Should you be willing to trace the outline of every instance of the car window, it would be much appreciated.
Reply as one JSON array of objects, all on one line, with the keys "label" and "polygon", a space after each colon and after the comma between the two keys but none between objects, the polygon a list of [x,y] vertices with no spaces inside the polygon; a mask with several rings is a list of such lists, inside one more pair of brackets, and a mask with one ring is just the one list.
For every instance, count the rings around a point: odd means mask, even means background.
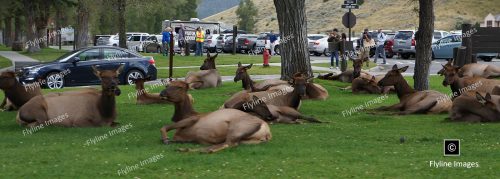
[{"label": "car window", "polygon": [[448,36],[451,38],[451,42],[462,42],[462,36],[461,35],[457,35],[455,36]]},{"label": "car window", "polygon": [[434,39],[441,39],[442,37],[441,32],[435,32],[433,33]]},{"label": "car window", "polygon": [[324,37],[325,36],[309,36],[308,38],[311,40],[318,40]]},{"label": "car window", "polygon": [[140,41],[141,36],[131,36],[130,41]]},{"label": "car window", "polygon": [[80,53],[78,56],[80,60],[81,61],[98,60],[100,55],[99,54],[99,49],[91,49]]},{"label": "car window", "polygon": [[440,40],[440,43],[444,44],[447,43],[451,43],[453,39],[453,37],[451,36],[443,38]]},{"label": "car window", "polygon": [[129,53],[126,52],[118,49],[105,48],[104,50],[103,48],[103,53],[104,59],[109,60],[115,59],[118,58],[128,58],[130,56]]},{"label": "car window", "polygon": [[149,37],[147,36],[141,36],[141,40],[143,41],[147,39]]},{"label": "car window", "polygon": [[397,33],[395,37],[395,39],[399,39],[406,40],[411,39],[413,35],[413,32],[411,31],[401,31]]}]

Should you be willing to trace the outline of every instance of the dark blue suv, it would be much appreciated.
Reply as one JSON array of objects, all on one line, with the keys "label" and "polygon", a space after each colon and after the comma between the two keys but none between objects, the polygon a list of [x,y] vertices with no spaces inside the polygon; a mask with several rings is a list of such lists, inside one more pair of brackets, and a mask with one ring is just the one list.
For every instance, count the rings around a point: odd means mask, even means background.
[{"label": "dark blue suv", "polygon": [[19,81],[26,85],[38,85],[52,89],[62,88],[66,86],[73,86],[96,85],[100,84],[100,80],[93,73],[92,66],[95,65],[100,69],[115,69],[122,64],[124,65],[124,70],[120,73],[119,78],[121,84],[133,84],[133,79],[142,78],[149,76],[154,81],[157,77],[157,71],[153,57],[145,57],[137,53],[122,48],[106,46],[98,46],[94,47],[84,48],[67,53],[56,60],[52,62],[22,68],[19,77]]}]

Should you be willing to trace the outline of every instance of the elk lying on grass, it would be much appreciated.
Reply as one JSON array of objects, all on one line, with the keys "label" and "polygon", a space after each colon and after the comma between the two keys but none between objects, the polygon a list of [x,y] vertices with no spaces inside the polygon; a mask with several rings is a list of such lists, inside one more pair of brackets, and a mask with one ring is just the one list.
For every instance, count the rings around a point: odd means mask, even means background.
[{"label": "elk lying on grass", "polygon": [[[269,141],[272,137],[268,124],[264,121],[257,117],[239,110],[233,109],[222,109],[206,114],[199,114],[194,110],[187,94],[189,87],[187,83],[180,81],[173,81],[159,94],[162,98],[175,104],[175,112],[172,119],[175,123],[161,128],[162,141],[166,144],[173,142],[192,142],[213,145],[206,148],[200,149],[181,149],[181,151],[198,151],[210,153],[219,151],[229,147],[233,147],[243,143],[254,144]],[[168,139],[167,132],[176,129],[173,140]]]},{"label": "elk lying on grass", "polygon": [[21,107],[31,99],[36,96],[41,95],[40,85],[31,85],[28,87],[23,86],[16,78],[15,72],[10,71],[6,71],[1,73],[0,74],[0,89],[4,90],[5,97],[2,103],[2,108],[8,110],[13,110],[17,109]]},{"label": "elk lying on grass", "polygon": [[353,80],[358,77],[364,77],[368,79],[371,78],[372,75],[364,71],[362,71],[362,68],[363,62],[369,60],[369,59],[365,57],[366,58],[351,59],[353,62],[353,70],[347,70],[337,75],[332,74],[334,73],[329,73],[325,75],[318,75],[317,79],[334,80],[335,80],[347,83],[352,83]]},{"label": "elk lying on grass", "polygon": [[[487,64],[469,63],[471,64],[466,64],[460,68],[459,67],[458,73],[457,71],[459,77],[478,77],[489,78],[500,77],[500,67],[493,65]],[[448,67],[453,67],[453,60],[450,60],[443,66]],[[444,69],[445,71],[444,67],[442,70],[438,71],[438,73],[436,74],[444,75]]]},{"label": "elk lying on grass", "polygon": [[453,93],[453,98],[460,95],[465,92],[470,91],[475,91],[487,93],[492,93],[495,86],[500,85],[500,80],[491,79],[487,79],[482,77],[465,77],[459,78],[459,67],[456,67],[447,65],[443,65],[442,74],[445,77],[442,83],[445,87],[449,85]]},{"label": "elk lying on grass", "polygon": [[449,116],[450,114],[449,120],[452,121],[480,122],[496,122],[500,121],[500,96],[496,95],[490,95],[490,93],[486,93],[486,95],[482,95],[479,93],[477,91],[475,96],[463,95],[458,97],[453,101],[453,105],[450,111]]},{"label": "elk lying on grass", "polygon": [[6,98],[8,97],[4,97],[4,98],[1,104],[0,105],[0,111],[10,111],[17,110],[17,107],[13,105],[11,101]]},{"label": "elk lying on grass", "polygon": [[[451,107],[451,100],[448,99],[445,94],[435,91],[431,90],[421,91],[417,91],[411,88],[403,77],[401,73],[405,72],[408,68],[408,66],[402,68],[398,68],[397,65],[394,65],[391,71],[388,72],[383,79],[378,82],[378,86],[394,86],[396,90],[400,102],[396,104],[391,106],[378,108],[380,110],[397,110],[402,115],[408,114],[425,113],[438,113],[447,112]],[[437,100],[442,99],[444,100]]]},{"label": "elk lying on grass", "polygon": [[[116,107],[115,96],[119,96],[121,92],[118,86],[119,82],[118,75],[123,68],[123,64],[116,70],[99,70],[93,65],[94,74],[101,80],[102,91],[91,88],[74,91],[55,93],[37,96],[29,101],[19,109],[17,116],[17,122],[21,125],[26,125],[32,127],[49,123],[56,125],[70,127],[85,127],[108,126],[114,126],[118,123],[114,122],[117,116]],[[62,115],[66,115],[68,119],[52,121]]]},{"label": "elk lying on grass", "polygon": [[308,81],[313,77],[307,77],[301,73],[296,73],[291,79],[290,84],[293,86],[277,90],[272,90],[256,92],[248,92],[244,91],[237,93],[227,100],[222,108],[227,108],[240,109],[245,102],[246,96],[256,96],[260,99],[262,99],[268,104],[278,106],[286,106],[298,109],[301,103],[301,99],[305,97],[307,93],[307,87]]},{"label": "elk lying on grass", "polygon": [[351,86],[345,87],[347,88],[342,88],[342,90],[352,90],[352,93],[356,94],[359,93],[380,94],[387,94],[390,92],[394,92],[395,90],[394,86],[386,86],[382,87],[378,86],[378,82],[385,76],[382,75],[378,75],[374,76],[370,77],[372,78],[359,77],[353,80]]},{"label": "elk lying on grass", "polygon": [[246,90],[250,92],[266,91],[267,90],[271,87],[281,85],[287,85],[289,84],[285,81],[281,80],[270,79],[272,80],[267,80],[260,82],[257,83],[253,81],[248,73],[248,70],[254,65],[252,64],[246,66],[242,66],[241,62],[238,62],[238,66],[236,72],[234,80],[234,82],[242,81],[242,87]]},{"label": "elk lying on grass", "polygon": [[200,71],[194,72],[188,72],[187,77],[186,75],[185,81],[189,84],[191,89],[211,88],[220,86],[222,82],[221,77],[217,70],[215,66],[215,60],[218,55],[217,53],[215,56],[211,57],[209,53],[207,53],[207,57],[204,61],[204,62],[200,68]]}]

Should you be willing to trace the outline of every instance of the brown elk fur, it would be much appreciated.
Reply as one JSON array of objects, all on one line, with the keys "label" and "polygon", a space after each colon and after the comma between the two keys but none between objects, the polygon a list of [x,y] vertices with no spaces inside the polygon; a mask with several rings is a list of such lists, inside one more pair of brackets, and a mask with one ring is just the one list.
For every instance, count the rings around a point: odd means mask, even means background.
[{"label": "brown elk fur", "polygon": [[494,87],[500,84],[500,80],[491,79],[487,79],[482,77],[459,77],[459,67],[450,66],[448,65],[444,65],[442,71],[442,75],[444,75],[443,85],[446,86],[450,85],[454,97],[458,96],[464,91],[475,91],[487,93],[492,93]]},{"label": "brown elk fur", "polygon": [[188,72],[187,77],[186,75],[185,81],[189,84],[191,89],[213,88],[216,87],[220,86],[222,83],[221,77],[216,68],[215,64],[215,60],[218,55],[218,54],[212,57],[209,53],[207,53],[207,57],[204,61],[204,62],[200,68],[200,71],[192,72]]},{"label": "brown elk fur", "polygon": [[0,89],[2,89],[5,95],[4,101],[1,103],[6,103],[1,108],[8,107],[4,109],[13,110],[19,108],[31,99],[36,96],[41,94],[41,90],[39,85],[31,85],[30,87],[26,87],[17,81],[15,73],[11,71],[7,71],[0,74]]},{"label": "brown elk fur", "polygon": [[[175,104],[175,112],[172,119],[175,123],[161,128],[162,141],[166,144],[173,142],[192,142],[212,145],[202,149],[181,149],[181,151],[198,151],[210,153],[219,151],[229,147],[234,147],[242,143],[256,144],[269,141],[272,137],[269,126],[266,122],[255,116],[236,109],[223,109],[205,114],[200,114],[195,111],[187,95],[189,87],[187,83],[180,81],[173,81],[160,94],[163,98]],[[169,140],[167,132],[176,129],[173,139]]]},{"label": "brown elk fur", "polygon": [[369,61],[369,59],[365,57],[366,58],[351,59],[353,62],[353,70],[347,70],[337,75],[332,74],[334,73],[329,73],[325,75],[318,75],[317,79],[334,80],[335,80],[347,83],[352,83],[353,80],[358,77],[364,77],[369,79],[372,75],[364,71],[362,71],[362,66],[364,61]]},{"label": "brown elk fur", "polygon": [[[136,104],[171,104],[171,103],[167,101],[162,99],[159,94],[160,93],[148,93],[148,91],[144,88],[144,84],[145,82],[150,80],[150,77],[148,77],[144,79],[134,79],[135,86],[136,90],[136,94],[137,98],[136,99]],[[194,100],[190,93],[188,96],[191,102],[194,103]],[[162,85],[168,83],[165,81],[161,81]]]},{"label": "brown elk fur", "polygon": [[[120,95],[121,91],[118,87],[119,82],[118,77],[119,73],[123,68],[122,64],[116,71],[112,70],[106,70],[100,71],[93,65],[94,74],[102,80],[101,91],[92,88],[75,91],[62,92],[36,96],[20,108],[17,115],[17,121],[20,125],[35,126],[46,124],[49,122],[55,125],[70,127],[85,127],[108,126],[114,126],[118,123],[114,122],[117,116],[116,107],[115,96]],[[63,115],[68,117],[64,119],[55,121],[53,120]]]},{"label": "brown elk fur", "polygon": [[486,64],[470,63],[472,64],[467,64],[460,68],[459,72],[458,72],[460,77],[480,77],[487,78],[500,77],[500,67],[493,65]]},{"label": "brown elk fur", "polygon": [[[379,81],[378,86],[394,86],[396,90],[400,102],[392,106],[384,107],[379,108],[379,110],[394,110],[399,111],[399,114],[403,115],[407,114],[426,113],[438,113],[447,112],[451,107],[451,100],[448,100],[445,94],[435,91],[431,90],[421,91],[416,91],[410,87],[406,81],[401,74],[407,70],[408,66],[402,68],[398,68],[397,65],[394,65],[391,71],[388,72],[383,79]],[[441,101],[437,100],[439,99],[444,99]]]},{"label": "brown elk fur", "polygon": [[285,81],[272,79],[263,81],[258,83],[253,81],[248,73],[248,70],[254,65],[252,64],[246,66],[242,66],[241,62],[238,62],[238,66],[236,72],[234,80],[234,82],[242,81],[242,87],[246,90],[250,92],[266,91],[267,90],[271,87],[281,85],[286,85],[289,84]]},{"label": "brown elk fur", "polygon": [[485,96],[477,92],[476,92],[475,96],[466,95],[462,95],[458,97],[453,101],[453,105],[450,111],[449,116],[450,114],[449,120],[452,121],[478,122],[496,122],[500,121],[500,96],[496,95],[491,95],[487,92]]}]

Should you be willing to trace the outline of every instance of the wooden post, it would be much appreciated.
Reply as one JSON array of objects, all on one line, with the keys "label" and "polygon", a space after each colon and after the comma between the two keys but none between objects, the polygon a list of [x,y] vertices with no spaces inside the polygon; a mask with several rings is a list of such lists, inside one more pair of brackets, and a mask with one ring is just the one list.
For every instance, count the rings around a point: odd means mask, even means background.
[{"label": "wooden post", "polygon": [[453,48],[453,65],[456,66],[457,66],[457,57],[458,47],[454,47],[456,48]]},{"label": "wooden post", "polygon": [[172,81],[173,71],[173,63],[174,47],[174,38],[173,33],[170,33],[169,52],[170,50],[169,63],[169,80]]},{"label": "wooden post", "polygon": [[477,58],[475,54],[472,54],[471,63],[477,63]]},{"label": "wooden post", "polygon": [[232,55],[234,55],[236,54],[236,40],[237,36],[238,32],[237,34],[237,29],[238,29],[236,25],[234,25],[233,28],[233,37],[232,42],[233,40],[233,45],[232,50],[233,48]]},{"label": "wooden post", "polygon": [[463,46],[459,46],[461,47],[458,47],[457,54],[455,61],[456,61],[456,65],[460,67],[464,66],[466,63],[466,54],[467,48]]},{"label": "wooden post", "polygon": [[462,46],[466,47],[465,60],[465,64],[468,64],[472,62],[472,48],[471,33],[471,29],[472,25],[470,24],[462,24]]},{"label": "wooden post", "polygon": [[347,70],[347,59],[345,57],[346,45],[346,41],[342,40],[340,44],[340,48],[339,48],[341,59],[341,71],[344,72]]}]

